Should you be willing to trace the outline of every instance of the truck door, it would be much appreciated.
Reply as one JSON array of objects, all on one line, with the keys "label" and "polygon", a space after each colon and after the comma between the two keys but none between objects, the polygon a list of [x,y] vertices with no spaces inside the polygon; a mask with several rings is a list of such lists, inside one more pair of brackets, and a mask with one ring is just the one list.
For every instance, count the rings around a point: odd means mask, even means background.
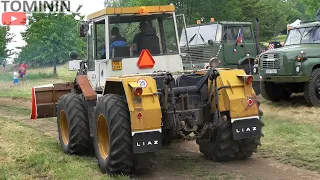
[{"label": "truck door", "polygon": [[259,53],[257,49],[255,39],[254,41],[254,36],[253,31],[251,26],[243,26],[243,43],[245,47],[246,51],[246,52],[250,54],[250,56],[254,57]]},{"label": "truck door", "polygon": [[[223,35],[223,46],[224,52],[223,50],[224,56],[224,62],[230,65],[237,65],[239,60],[247,54],[246,51],[246,47],[244,42],[243,41],[242,30],[242,26],[230,25],[226,25],[224,26]],[[237,43],[238,35],[241,36],[242,40],[242,42],[238,43],[238,41]]]}]

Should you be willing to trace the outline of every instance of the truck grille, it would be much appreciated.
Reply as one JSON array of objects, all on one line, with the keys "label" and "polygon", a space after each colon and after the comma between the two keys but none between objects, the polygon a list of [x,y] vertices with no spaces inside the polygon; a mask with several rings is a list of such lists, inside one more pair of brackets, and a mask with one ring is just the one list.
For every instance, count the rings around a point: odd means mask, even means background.
[{"label": "truck grille", "polygon": [[281,69],[283,65],[283,61],[280,55],[278,54],[263,54],[260,58],[260,65],[262,69]]}]

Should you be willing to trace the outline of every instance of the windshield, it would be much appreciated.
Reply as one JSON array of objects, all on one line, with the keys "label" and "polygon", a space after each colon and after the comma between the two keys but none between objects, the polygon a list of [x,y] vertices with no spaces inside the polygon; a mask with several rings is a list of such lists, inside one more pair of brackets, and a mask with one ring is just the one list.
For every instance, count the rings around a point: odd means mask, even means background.
[{"label": "windshield", "polygon": [[285,43],[285,46],[290,45],[303,44],[316,43],[320,43],[320,28],[317,26],[313,27],[311,27],[295,29],[289,31],[289,34]]},{"label": "windshield", "polygon": [[[140,56],[142,49],[148,49],[152,55],[167,54],[178,54],[178,46],[176,36],[175,26],[172,13],[168,13],[166,14],[156,14],[148,16],[121,16],[123,17],[115,16],[109,16],[109,20],[110,26],[105,26],[104,19],[96,25],[96,41],[95,39],[96,47],[95,52],[97,57],[102,59],[111,58],[127,57]],[[105,31],[105,27],[109,27],[109,46],[108,50],[105,50],[106,45],[105,44],[106,36]]]},{"label": "windshield", "polygon": [[[186,31],[187,33],[185,33],[185,29],[183,29],[180,40],[180,46],[186,46],[187,44],[187,39],[188,37],[188,43],[190,46],[195,45],[200,45],[207,44],[209,40],[218,41],[222,40],[221,39],[221,25],[215,24],[212,24],[208,25],[192,27],[187,28]],[[187,34],[187,38],[186,39],[186,34]]]}]

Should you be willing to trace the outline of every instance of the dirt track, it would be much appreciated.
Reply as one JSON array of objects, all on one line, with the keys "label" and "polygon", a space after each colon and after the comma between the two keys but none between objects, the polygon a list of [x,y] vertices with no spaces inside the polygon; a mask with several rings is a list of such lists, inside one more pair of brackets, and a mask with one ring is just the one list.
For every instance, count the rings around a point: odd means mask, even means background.
[{"label": "dirt track", "polygon": [[[158,159],[157,164],[153,171],[148,174],[138,177],[138,179],[190,179],[190,175],[189,171],[178,166],[180,164],[175,164],[175,160],[170,159],[170,156],[163,156],[164,153],[169,152],[169,154],[175,154],[182,160],[177,163],[184,163],[184,159],[192,159],[190,166],[198,166],[202,167],[208,172],[227,173],[244,175],[246,179],[265,179],[269,180],[284,179],[291,179],[289,180],[298,179],[320,179],[320,174],[310,171],[293,167],[289,165],[282,164],[271,158],[266,159],[259,156],[259,153],[247,160],[241,161],[234,161],[226,163],[217,163],[205,160],[199,152],[198,147],[193,140],[188,142],[185,142],[174,144],[169,148],[160,153],[160,157]],[[49,136],[57,139],[56,123],[52,120],[39,120],[33,121],[29,120],[29,117],[22,117],[16,114],[8,112],[4,112],[0,110],[0,116],[6,116],[31,126]],[[0,105],[16,106],[18,104],[21,106],[30,108],[31,104],[30,102],[24,100],[4,98],[0,98]],[[180,173],[176,173],[177,167]],[[203,179],[200,176],[199,179]]]}]

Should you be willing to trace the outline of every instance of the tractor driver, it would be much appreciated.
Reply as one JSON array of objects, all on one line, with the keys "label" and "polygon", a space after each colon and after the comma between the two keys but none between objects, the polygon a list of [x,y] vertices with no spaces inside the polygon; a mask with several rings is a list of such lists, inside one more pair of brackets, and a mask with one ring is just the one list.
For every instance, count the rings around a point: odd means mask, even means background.
[{"label": "tractor driver", "polygon": [[[111,30],[111,36],[109,50],[110,57],[112,57],[112,51],[114,47],[123,47],[128,46],[126,42],[126,39],[120,35],[119,29],[117,27],[113,27]],[[106,58],[106,54],[105,45],[104,48],[102,51],[102,53],[101,58],[104,59]]]},{"label": "tractor driver", "polygon": [[135,35],[133,41],[132,48],[132,52],[133,50],[134,54],[137,54],[139,51],[141,39],[142,38],[144,34],[147,29],[147,22],[143,21],[141,22],[140,22],[139,26],[140,32]]}]

